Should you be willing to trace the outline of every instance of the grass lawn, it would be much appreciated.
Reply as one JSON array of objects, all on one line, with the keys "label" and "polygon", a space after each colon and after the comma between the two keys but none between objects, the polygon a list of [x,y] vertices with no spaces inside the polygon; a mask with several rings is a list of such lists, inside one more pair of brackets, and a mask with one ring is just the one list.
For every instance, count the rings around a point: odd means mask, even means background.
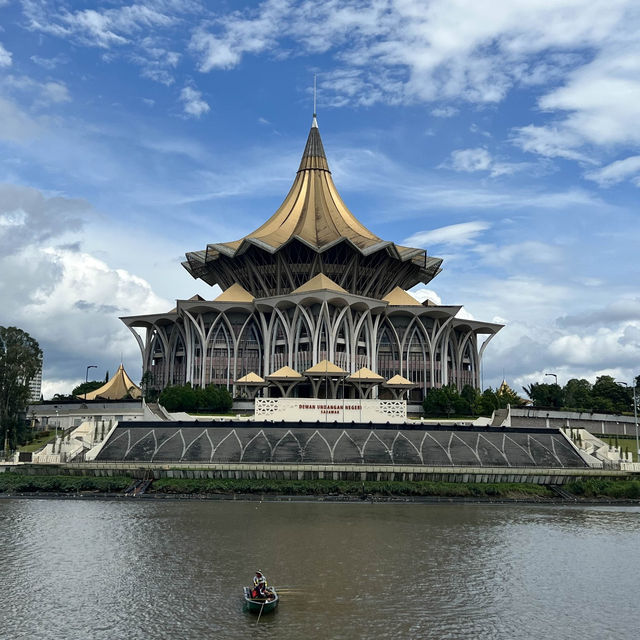
[{"label": "grass lawn", "polygon": [[[618,441],[617,445],[621,447],[624,453],[626,447],[633,455],[633,461],[636,462],[638,461],[638,455],[636,449],[636,441],[635,436],[618,436]],[[603,436],[598,434],[594,434],[599,438],[611,446],[616,446],[616,436]]]},{"label": "grass lawn", "polygon": [[239,414],[231,413],[208,413],[192,412],[188,412],[188,415],[196,416],[201,417],[234,417],[238,415]]},{"label": "grass lawn", "polygon": [[19,447],[18,450],[22,452],[32,452],[36,451],[46,444],[54,439],[55,435],[53,431],[48,433],[45,435],[37,435],[35,439],[28,443]]}]

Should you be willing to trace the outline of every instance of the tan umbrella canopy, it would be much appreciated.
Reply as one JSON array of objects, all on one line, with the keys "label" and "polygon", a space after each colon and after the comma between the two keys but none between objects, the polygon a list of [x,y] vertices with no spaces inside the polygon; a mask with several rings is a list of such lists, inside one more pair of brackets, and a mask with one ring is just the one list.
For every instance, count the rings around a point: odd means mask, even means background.
[{"label": "tan umbrella canopy", "polygon": [[271,374],[266,376],[266,380],[278,387],[284,397],[288,397],[295,386],[299,383],[306,379],[305,376],[296,371],[290,367],[284,366]]},{"label": "tan umbrella canopy", "polygon": [[366,398],[370,395],[373,388],[378,385],[384,382],[384,377],[363,366],[362,368],[347,377],[346,380],[355,386],[361,398]]},{"label": "tan umbrella canopy", "polygon": [[78,396],[82,399],[91,400],[99,399],[118,400],[130,397],[136,399],[141,397],[142,393],[141,388],[134,383],[129,377],[121,364],[115,374],[109,381],[99,388],[91,392]]},{"label": "tan umbrella canopy", "polygon": [[254,399],[260,388],[266,386],[267,384],[266,380],[253,371],[235,381],[235,384],[246,389],[247,394],[250,399]]},{"label": "tan umbrella canopy", "polygon": [[309,377],[311,382],[314,397],[319,397],[320,387],[324,380],[325,388],[330,388],[331,392],[328,396],[335,398],[337,397],[337,391],[340,381],[348,376],[348,372],[337,365],[325,359],[305,371],[305,375]]},{"label": "tan umbrella canopy", "polygon": [[391,390],[395,399],[400,399],[410,390],[418,386],[406,378],[398,374],[391,378],[385,383],[382,386]]}]

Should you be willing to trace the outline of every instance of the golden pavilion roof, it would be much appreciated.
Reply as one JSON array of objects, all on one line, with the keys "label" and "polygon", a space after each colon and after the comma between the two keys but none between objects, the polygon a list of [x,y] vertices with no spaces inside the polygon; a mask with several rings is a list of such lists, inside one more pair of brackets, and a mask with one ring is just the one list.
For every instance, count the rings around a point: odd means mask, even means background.
[{"label": "golden pavilion roof", "polygon": [[129,397],[136,399],[141,397],[142,393],[140,387],[135,384],[129,377],[121,364],[112,378],[101,387],[93,391],[86,394],[82,394],[78,397],[82,399],[92,400],[99,399],[120,400]]},{"label": "golden pavilion roof", "polygon": [[266,376],[266,380],[299,380],[304,378],[304,376],[292,368],[288,366],[284,366],[276,371]]},{"label": "golden pavilion roof", "polygon": [[296,289],[291,292],[294,293],[298,293],[327,290],[330,290],[342,293],[348,293],[347,291],[323,273],[319,273]]},{"label": "golden pavilion roof", "polygon": [[406,378],[398,374],[395,375],[382,385],[388,387],[413,387],[418,386]]},{"label": "golden pavilion roof", "polygon": [[391,306],[422,306],[421,303],[407,292],[399,287],[396,287],[381,299],[386,302]]},{"label": "golden pavilion roof", "polygon": [[355,382],[375,382],[379,383],[384,381],[384,377],[374,372],[366,367],[362,367],[357,371],[348,376],[347,380]]},{"label": "golden pavilion roof", "polygon": [[254,296],[238,283],[235,283],[221,293],[218,297],[214,299],[214,302],[241,302],[250,303],[254,301]]},{"label": "golden pavilion roof", "polygon": [[235,381],[237,384],[256,385],[265,384],[265,380],[255,372],[251,371],[244,376]]},{"label": "golden pavilion roof", "polygon": [[347,375],[346,371],[332,362],[326,359],[324,359],[305,371],[305,374],[313,376],[336,375],[340,376]]}]

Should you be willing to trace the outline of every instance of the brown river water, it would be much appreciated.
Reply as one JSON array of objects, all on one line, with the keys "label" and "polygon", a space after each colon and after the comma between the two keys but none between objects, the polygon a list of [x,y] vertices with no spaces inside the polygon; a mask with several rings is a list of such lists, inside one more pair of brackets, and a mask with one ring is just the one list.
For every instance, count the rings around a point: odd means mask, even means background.
[{"label": "brown river water", "polygon": [[[247,638],[286,639],[344,638],[523,639],[628,639],[640,637],[640,508],[616,506],[562,506],[462,504],[350,504],[224,501],[0,499],[0,637],[74,640]],[[278,610],[259,619],[243,610],[241,588],[259,567],[282,593]]]}]

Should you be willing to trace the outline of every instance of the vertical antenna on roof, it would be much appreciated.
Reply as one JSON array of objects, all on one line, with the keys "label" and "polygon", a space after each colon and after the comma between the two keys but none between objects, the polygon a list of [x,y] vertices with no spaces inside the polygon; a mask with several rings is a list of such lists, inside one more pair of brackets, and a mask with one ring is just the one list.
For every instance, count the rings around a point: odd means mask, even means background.
[{"label": "vertical antenna on roof", "polygon": [[313,127],[317,128],[316,112],[317,100],[317,74],[314,73],[314,78],[313,101],[313,112],[312,129]]}]

